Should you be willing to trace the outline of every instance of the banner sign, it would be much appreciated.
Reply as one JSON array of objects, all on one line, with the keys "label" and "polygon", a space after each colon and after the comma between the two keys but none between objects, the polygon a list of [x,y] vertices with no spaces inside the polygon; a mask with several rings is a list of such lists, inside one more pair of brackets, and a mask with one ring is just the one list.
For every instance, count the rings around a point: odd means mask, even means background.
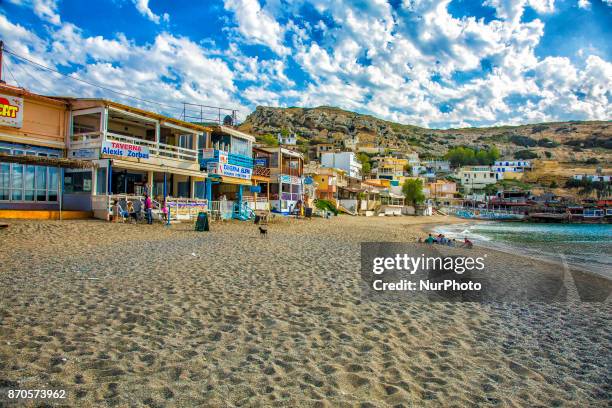
[{"label": "banner sign", "polygon": [[4,126],[21,128],[23,124],[23,99],[15,96],[0,94],[0,126]]},{"label": "banner sign", "polygon": [[238,166],[226,163],[209,163],[207,167],[208,173],[249,180],[251,179],[252,173],[252,169],[246,167]]},{"label": "banner sign", "polygon": [[250,186],[250,192],[255,193],[261,193],[261,186],[259,185],[255,185],[257,186]]},{"label": "banner sign", "polygon": [[124,157],[136,158],[141,159],[149,159],[150,156],[148,147],[131,144],[127,143],[110,141],[103,141],[101,149],[101,153],[105,155]]},{"label": "banner sign", "polygon": [[301,184],[301,178],[296,176],[284,175],[279,175],[278,178],[280,183],[297,185]]}]

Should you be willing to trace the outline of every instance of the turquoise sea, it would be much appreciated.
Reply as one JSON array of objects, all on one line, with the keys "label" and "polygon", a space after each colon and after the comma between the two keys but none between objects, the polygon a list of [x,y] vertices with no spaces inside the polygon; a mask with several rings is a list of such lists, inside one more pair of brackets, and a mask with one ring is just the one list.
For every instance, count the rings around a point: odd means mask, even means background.
[{"label": "turquoise sea", "polygon": [[460,239],[467,237],[477,245],[512,253],[517,253],[537,258],[563,262],[563,257],[571,267],[581,270],[587,270],[607,277],[612,279],[612,224],[554,224],[511,222],[482,222],[450,225],[436,228],[436,233],[442,233],[449,237]]}]

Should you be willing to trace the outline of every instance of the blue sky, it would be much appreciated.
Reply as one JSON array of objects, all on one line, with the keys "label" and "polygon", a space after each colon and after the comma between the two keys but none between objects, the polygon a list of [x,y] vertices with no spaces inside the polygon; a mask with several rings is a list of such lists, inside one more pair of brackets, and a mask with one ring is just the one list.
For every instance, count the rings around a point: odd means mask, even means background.
[{"label": "blue sky", "polygon": [[529,123],[560,120],[612,119],[612,0],[288,0],[233,0],[196,2],[185,0],[114,0],[89,2],[73,0],[0,0],[0,36],[10,51],[54,69],[154,103],[135,100],[45,71],[9,54],[4,80],[46,94],[105,97],[178,117],[183,102],[234,108],[242,119],[258,105],[279,106],[336,106],[400,122],[439,128]]}]

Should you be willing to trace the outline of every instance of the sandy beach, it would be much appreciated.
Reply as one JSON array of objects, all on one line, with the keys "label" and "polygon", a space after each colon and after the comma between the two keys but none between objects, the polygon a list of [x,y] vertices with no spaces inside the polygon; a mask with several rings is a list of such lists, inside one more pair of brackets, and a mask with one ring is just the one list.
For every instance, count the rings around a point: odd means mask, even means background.
[{"label": "sandy beach", "polygon": [[[456,222],[444,217],[338,217],[331,220],[278,220],[270,224],[268,238],[262,238],[253,223],[213,223],[210,232],[194,232],[190,224],[178,224],[171,227],[106,223],[101,221],[10,221],[10,227],[0,233],[0,389],[66,389],[67,399],[47,403],[70,406],[141,406],[158,407],[189,406],[369,407],[562,406],[566,407],[607,406],[612,398],[610,345],[612,341],[611,303],[566,302],[554,303],[418,303],[406,301],[372,301],[362,298],[360,272],[360,242],[367,241],[413,242],[435,224]],[[611,283],[585,274],[582,284],[607,289]],[[516,255],[500,254],[502,262],[516,262]],[[537,270],[539,261],[524,260]],[[9,404],[2,394],[0,405]]]}]

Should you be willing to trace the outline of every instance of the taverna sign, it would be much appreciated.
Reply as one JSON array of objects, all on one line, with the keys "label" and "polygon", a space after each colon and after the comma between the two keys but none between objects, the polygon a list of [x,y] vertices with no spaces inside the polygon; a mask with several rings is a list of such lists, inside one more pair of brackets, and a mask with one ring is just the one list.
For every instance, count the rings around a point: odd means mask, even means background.
[{"label": "taverna sign", "polygon": [[149,159],[150,156],[148,147],[141,146],[132,144],[119,142],[109,141],[103,141],[101,149],[101,154],[109,156],[127,157],[131,158],[144,159]]}]

